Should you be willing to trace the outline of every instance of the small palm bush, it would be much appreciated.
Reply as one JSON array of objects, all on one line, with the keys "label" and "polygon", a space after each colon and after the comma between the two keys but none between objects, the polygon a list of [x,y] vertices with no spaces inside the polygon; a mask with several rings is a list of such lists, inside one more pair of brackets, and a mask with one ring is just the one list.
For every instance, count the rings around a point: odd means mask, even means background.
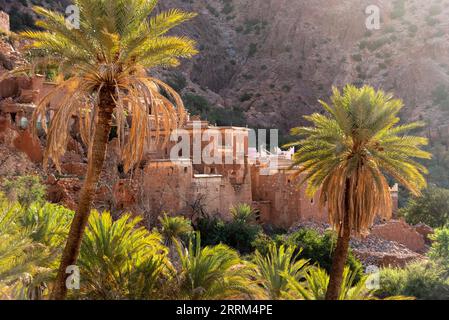
[{"label": "small palm bush", "polygon": [[238,204],[232,207],[231,206],[230,212],[235,222],[248,223],[254,222],[255,220],[254,211],[250,205],[246,204]]},{"label": "small palm bush", "polygon": [[0,195],[0,299],[43,299],[47,293],[48,284],[54,279],[57,259],[61,251],[61,245],[66,236],[68,229],[68,223],[74,213],[58,205],[34,203],[25,205],[30,207],[21,206],[18,202],[10,202]]},{"label": "small palm bush", "polygon": [[24,211],[19,220],[19,222],[29,233],[29,235],[33,241],[38,242],[53,248],[58,248],[63,245],[68,233],[70,223],[73,217],[73,211],[72,211],[61,206],[49,203],[40,204],[38,203],[32,203],[28,209]]},{"label": "small palm bush", "polygon": [[181,216],[169,217],[165,212],[163,216],[159,217],[159,221],[161,226],[161,233],[163,237],[164,241],[167,246],[171,246],[175,240],[186,240],[193,231],[193,227],[192,226],[191,221]]},{"label": "small palm bush", "polygon": [[301,259],[297,259],[299,253],[295,253],[295,248],[283,246],[278,247],[274,244],[269,246],[267,255],[262,254],[258,251],[256,251],[254,256],[255,272],[255,277],[258,281],[258,284],[263,288],[265,297],[274,300],[280,299],[288,290],[288,279],[290,278],[299,281],[303,278],[308,266],[308,260]]},{"label": "small palm bush", "polygon": [[[294,293],[293,295],[306,300],[324,300],[329,282],[329,276],[326,271],[327,270],[317,267],[312,267],[305,276],[305,280],[304,285],[295,279],[289,278],[289,285]],[[340,294],[338,300],[366,300],[372,298],[372,291],[368,290],[367,285],[366,287],[367,276],[362,277],[357,283],[355,280],[357,276],[356,273],[352,272],[349,267],[345,267],[343,277]]]},{"label": "small palm bush", "polygon": [[[291,246],[302,250],[301,253],[301,258],[309,259],[311,264],[317,264],[328,272],[330,272],[332,261],[332,251],[335,247],[336,240],[334,232],[328,231],[321,236],[316,230],[304,228],[288,235],[278,235],[272,238],[261,233],[253,243],[253,244],[258,251],[263,254],[267,254],[269,249],[272,244]],[[346,264],[356,275],[356,281],[360,280],[363,274],[363,267],[360,261],[356,259],[351,250],[350,250]]]},{"label": "small palm bush", "polygon": [[252,283],[249,279],[248,274],[249,269],[240,258],[238,253],[234,250],[225,245],[221,244],[211,247],[207,246],[202,249],[199,233],[195,238],[195,242],[191,241],[186,249],[178,245],[178,250],[182,266],[181,271],[178,277],[179,289],[179,297],[183,299],[193,300],[212,299],[226,299],[233,298],[250,297],[252,293]]},{"label": "small palm bush", "polygon": [[169,279],[171,266],[166,256],[168,249],[162,245],[161,236],[155,232],[151,233],[143,227],[137,227],[141,220],[140,218],[131,218],[128,214],[113,222],[109,212],[100,213],[93,211],[89,221],[89,225],[82,243],[79,262],[82,284],[80,295],[91,299],[149,299],[163,297],[161,290],[161,284]]},{"label": "small palm bush", "polygon": [[[329,282],[329,276],[325,269],[317,267],[311,267],[305,275],[305,281],[300,282],[292,277],[287,276],[290,290],[287,298],[294,299],[317,300],[324,300]],[[376,300],[378,299],[374,296],[375,290],[367,287],[368,276],[364,275],[359,281],[356,280],[357,274],[351,271],[349,267],[346,266],[343,273],[343,278],[338,299],[339,300]],[[398,296],[392,296],[385,299],[392,300],[409,300],[413,297]]]}]

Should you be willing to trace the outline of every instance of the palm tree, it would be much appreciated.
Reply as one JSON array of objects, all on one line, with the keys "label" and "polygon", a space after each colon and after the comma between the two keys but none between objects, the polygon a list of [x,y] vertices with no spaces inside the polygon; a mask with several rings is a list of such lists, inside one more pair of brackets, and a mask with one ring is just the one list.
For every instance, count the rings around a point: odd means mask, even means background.
[{"label": "palm tree", "polygon": [[190,220],[189,220],[181,216],[170,217],[164,212],[163,216],[159,217],[159,221],[161,225],[161,233],[164,239],[164,242],[166,246],[171,248],[176,240],[180,240],[183,239],[193,232],[193,228]]},{"label": "palm tree", "polygon": [[[174,9],[149,18],[158,0],[74,0],[81,16],[80,29],[68,29],[64,15],[34,6],[34,11],[43,18],[36,23],[44,31],[26,31],[21,35],[34,41],[32,47],[48,51],[50,62],[59,64],[59,82],[56,88],[39,102],[31,124],[34,129],[39,120],[46,119],[46,108],[49,101],[56,96],[60,99],[59,108],[52,119],[48,133],[44,165],[51,159],[59,170],[59,159],[65,152],[72,115],[78,116],[81,136],[85,144],[89,146],[87,174],[79,198],[78,208],[72,223],[62,258],[52,296],[53,299],[63,299],[66,295],[66,268],[76,263],[84,231],[88,221],[92,200],[103,164],[112,124],[116,125],[125,170],[127,171],[140,161],[146,146],[155,147],[168,140],[169,132],[184,122],[185,112],[180,96],[171,88],[163,82],[147,75],[146,69],[160,66],[171,67],[179,65],[179,58],[188,58],[197,53],[194,41],[187,38],[164,35],[172,28],[192,18],[196,15]],[[128,115],[132,117],[132,125],[128,125]],[[46,122],[42,121],[43,128],[47,130]]]},{"label": "palm tree", "polygon": [[163,246],[161,236],[155,232],[151,233],[143,227],[137,227],[142,218],[131,218],[128,214],[113,222],[111,215],[107,212],[100,213],[93,211],[89,220],[89,225],[82,243],[80,254],[79,263],[83,285],[79,294],[90,299],[149,299],[162,296],[161,284],[170,279],[172,267],[167,257],[168,250]]},{"label": "palm tree", "polygon": [[422,122],[403,125],[398,125],[398,114],[403,106],[402,101],[395,99],[390,95],[367,86],[359,88],[349,85],[344,88],[342,93],[334,87],[330,105],[320,101],[328,115],[316,114],[304,117],[314,125],[292,129],[292,135],[298,136],[302,139],[289,145],[298,147],[294,157],[294,165],[297,169],[297,175],[304,174],[301,183],[308,182],[307,193],[312,196],[320,189],[320,206],[327,206],[330,222],[338,233],[337,245],[334,251],[329,283],[326,299],[337,299],[339,295],[345,263],[347,259],[349,243],[351,233],[360,234],[371,226],[376,216],[388,218],[392,215],[392,204],[387,177],[391,177],[403,185],[414,194],[418,195],[421,189],[427,185],[423,174],[428,171],[412,158],[430,159],[431,155],[419,148],[427,143],[427,139],[409,135],[408,131],[422,126]]},{"label": "palm tree", "polygon": [[191,300],[214,299],[225,299],[243,297],[241,296],[250,297],[253,291],[253,284],[249,277],[249,269],[240,258],[237,252],[225,245],[221,244],[212,247],[208,247],[201,248],[200,234],[196,233],[196,242],[190,241],[188,248],[183,248],[179,245],[177,246],[181,262],[181,270],[178,278],[181,298]]},{"label": "palm tree", "polygon": [[305,273],[308,268],[308,260],[298,259],[297,258],[301,251],[295,254],[295,248],[290,246],[286,247],[283,245],[277,248],[276,244],[271,244],[266,255],[261,254],[259,251],[255,251],[254,260],[256,275],[255,277],[264,290],[267,297],[271,300],[282,299],[288,290],[288,278],[295,279],[298,281],[303,278]]},{"label": "palm tree", "polygon": [[61,252],[61,247],[67,236],[73,212],[61,206],[48,203],[44,204],[36,203],[21,205],[17,202],[9,202],[0,195],[0,298],[3,296],[20,299],[42,299],[47,293],[47,284],[54,280],[58,257]]},{"label": "palm tree", "polygon": [[[301,282],[291,276],[287,276],[288,286],[290,290],[288,296],[294,299],[298,298],[308,300],[325,300],[327,289],[329,282],[329,276],[326,271],[327,270],[317,267],[311,267],[305,275],[305,280]],[[351,271],[347,265],[344,269],[340,291],[337,300],[378,300],[374,295],[375,291],[374,289],[369,289],[366,284],[368,280],[368,275],[363,276],[357,283],[355,280],[357,276],[356,273]],[[396,296],[385,298],[389,300],[412,300],[412,297]]]}]

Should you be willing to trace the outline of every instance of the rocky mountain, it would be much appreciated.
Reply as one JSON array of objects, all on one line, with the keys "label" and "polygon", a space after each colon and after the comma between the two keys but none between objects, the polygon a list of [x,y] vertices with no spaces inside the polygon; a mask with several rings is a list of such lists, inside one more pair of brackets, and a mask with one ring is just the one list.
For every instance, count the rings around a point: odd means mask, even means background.
[{"label": "rocky mountain", "polygon": [[[347,83],[368,84],[392,92],[406,103],[405,116],[409,119],[428,119],[435,125],[444,123],[448,116],[449,104],[448,94],[449,82],[449,48],[448,35],[449,1],[437,0],[424,1],[418,0],[315,0],[311,1],[289,0],[164,0],[159,3],[160,10],[175,7],[197,12],[199,17],[174,32],[188,35],[196,39],[201,52],[193,61],[188,61],[176,72],[164,73],[169,81],[183,91],[194,112],[202,111],[206,114],[215,108],[224,108],[244,113],[249,126],[279,128],[284,132],[301,122],[301,116],[317,110],[317,98],[325,99],[329,94],[332,86],[340,87]],[[71,1],[16,1],[0,0],[0,7],[7,11],[28,14],[30,5],[38,3],[60,9]],[[369,15],[364,12],[369,5],[376,5],[380,10],[381,23],[379,30],[368,30],[365,23]],[[19,19],[12,18],[13,28],[21,28],[13,23]]]},{"label": "rocky mountain", "polygon": [[[402,116],[406,120],[425,120],[430,124],[424,133],[431,138],[431,146],[435,159],[425,164],[431,169],[429,181],[449,188],[449,47],[448,36],[449,0],[288,0],[161,0],[158,9],[181,8],[199,13],[196,18],[173,32],[197,39],[200,54],[176,70],[152,70],[182,93],[186,106],[190,111],[221,125],[247,125],[258,128],[276,128],[281,130],[285,141],[289,129],[303,123],[302,116],[320,110],[318,99],[326,100],[330,94],[332,86],[341,87],[348,83],[359,85],[369,84],[393,93],[404,100],[406,107]],[[351,244],[358,257],[367,264],[402,265],[409,261],[422,258],[425,245],[421,232],[399,221],[373,228],[373,235],[363,241],[355,240]],[[0,0],[0,9],[11,15],[11,27],[15,31],[32,27],[35,17],[30,8],[36,3],[62,12],[71,0]],[[112,165],[107,165],[102,178],[108,187],[100,188],[95,205],[102,208],[110,208],[118,203],[132,202],[132,192],[121,192],[121,188],[110,190],[120,173],[112,155],[107,157]],[[3,144],[0,148],[0,176],[17,175],[33,172],[40,173],[41,167],[33,164],[23,153],[12,151]],[[49,199],[73,207],[77,206],[75,195],[82,186],[78,178],[59,179],[51,174],[47,180]],[[82,148],[73,140],[64,170],[83,177],[87,161],[74,151]],[[3,41],[0,33],[0,70],[9,63],[20,65],[21,58],[13,42]],[[373,5],[380,9],[380,30],[367,30],[366,19],[371,15],[365,11]],[[3,52],[8,59],[1,60]],[[402,193],[400,199],[408,199]]]}]

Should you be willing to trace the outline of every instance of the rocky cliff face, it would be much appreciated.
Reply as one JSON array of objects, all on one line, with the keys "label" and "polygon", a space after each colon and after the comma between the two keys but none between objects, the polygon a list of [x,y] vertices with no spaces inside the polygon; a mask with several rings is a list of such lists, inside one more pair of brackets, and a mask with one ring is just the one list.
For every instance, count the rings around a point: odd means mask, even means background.
[{"label": "rocky cliff face", "polygon": [[[170,6],[184,6],[201,14],[186,32],[198,38],[202,52],[192,63],[188,62],[183,68],[187,76],[195,83],[222,98],[212,102],[228,107],[239,105],[243,109],[251,126],[274,127],[287,130],[301,122],[301,116],[317,110],[317,98],[326,99],[332,86],[342,87],[345,83],[368,84],[390,91],[404,100],[406,106],[404,115],[408,120],[423,118],[440,125],[447,118],[448,102],[446,98],[449,81],[449,60],[446,21],[449,13],[449,5],[443,1],[371,1],[360,0],[340,1],[318,0],[311,1],[261,0],[246,1],[236,0],[203,1],[199,0],[185,6],[184,1],[171,1]],[[366,7],[375,4],[380,8],[381,21],[380,30],[369,31],[366,27]]]},{"label": "rocky cliff face", "polygon": [[[172,72],[160,71],[167,79],[181,84],[179,88],[191,97],[204,96],[212,107],[242,110],[248,124],[255,127],[278,128],[285,132],[302,122],[302,116],[320,109],[316,100],[328,98],[332,86],[342,87],[345,83],[369,84],[393,93],[404,100],[406,107],[403,116],[410,120],[427,119],[434,127],[447,121],[449,108],[449,49],[447,21],[449,17],[449,0],[430,0],[425,2],[420,0],[316,0],[310,1],[283,0],[160,0],[159,10],[175,7],[197,12],[199,16],[192,22],[184,25],[175,32],[191,36],[198,41],[201,52],[196,58],[183,64],[179,70]],[[370,4],[380,7],[381,24],[379,30],[368,31],[365,21],[368,16],[365,11]],[[21,2],[0,0],[0,6],[8,11],[15,6],[26,11]],[[60,8],[68,1],[42,2],[47,6],[54,5]],[[198,107],[188,99],[187,105],[194,109]]]}]

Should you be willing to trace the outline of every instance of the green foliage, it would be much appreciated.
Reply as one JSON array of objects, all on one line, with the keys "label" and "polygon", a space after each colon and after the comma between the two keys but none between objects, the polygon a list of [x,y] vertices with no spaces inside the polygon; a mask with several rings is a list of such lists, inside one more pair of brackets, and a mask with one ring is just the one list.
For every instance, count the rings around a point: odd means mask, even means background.
[{"label": "green foliage", "polygon": [[153,299],[162,297],[161,286],[162,281],[168,281],[171,265],[167,258],[168,249],[162,245],[162,237],[156,233],[151,233],[143,227],[137,227],[142,219],[138,218],[131,219],[129,215],[125,215],[116,221],[112,221],[112,217],[108,212],[100,213],[92,211],[89,221],[89,225],[83,239],[78,264],[80,268],[80,275],[83,284],[80,291],[77,295],[91,299]]},{"label": "green foliage", "polygon": [[443,267],[433,262],[420,261],[409,264],[404,269],[396,268],[385,268],[380,271],[380,288],[376,293],[379,297],[402,295],[415,297],[424,300],[445,300],[449,299],[449,281],[447,277],[447,270]]},{"label": "green foliage", "polygon": [[207,115],[211,108],[209,101],[205,98],[201,96],[191,93],[186,93],[183,97],[183,101],[186,108],[192,115],[198,115],[202,116]]},{"label": "green foliage", "polygon": [[399,215],[404,216],[407,222],[414,225],[420,223],[424,223],[434,228],[443,227],[449,223],[449,190],[432,186],[428,187],[430,188],[425,189],[420,197],[414,197],[410,198],[406,206],[399,211]]},{"label": "green foliage", "polygon": [[63,245],[65,242],[71,221],[73,217],[73,211],[72,211],[61,206],[49,203],[39,204],[41,203],[33,203],[25,210],[18,220],[20,224],[26,231],[34,242],[38,242],[47,246],[57,248]]},{"label": "green foliage", "polygon": [[187,85],[187,80],[185,76],[180,72],[176,71],[176,72],[171,73],[166,80],[166,83],[177,92],[181,92]]},{"label": "green foliage", "polygon": [[250,100],[253,96],[253,94],[251,93],[245,92],[247,93],[242,94],[239,99],[240,101],[241,102],[245,102]]},{"label": "green foliage", "polygon": [[202,119],[207,120],[211,123],[220,126],[242,126],[246,125],[246,117],[243,111],[240,107],[235,106],[230,108],[221,108],[212,106],[209,101],[205,98],[201,96],[191,93],[187,93],[183,96],[183,100],[186,108],[192,115],[199,115]]},{"label": "green foliage", "polygon": [[203,243],[207,245],[214,245],[222,243],[236,249],[243,254],[251,253],[254,249],[253,243],[262,231],[261,227],[257,224],[255,222],[252,209],[241,205],[232,209],[234,217],[233,220],[228,222],[216,217],[205,217],[198,220],[196,224],[196,229],[200,232]]},{"label": "green foliage", "polygon": [[391,18],[393,19],[397,19],[402,17],[405,15],[406,11],[405,4],[405,0],[394,0],[393,3],[393,10],[391,14]]},{"label": "green foliage", "polygon": [[10,20],[11,30],[14,31],[20,31],[30,29],[36,29],[36,28],[33,17],[27,12],[24,12],[16,8],[11,10],[10,10],[9,14],[10,16]]},{"label": "green foliage", "polygon": [[448,88],[443,84],[439,84],[432,92],[432,94],[433,104],[443,109],[449,110],[449,93]]},{"label": "green foliage", "polygon": [[233,12],[234,11],[234,7],[232,3],[232,0],[222,0],[222,1],[224,4],[222,12],[223,14],[227,15]]},{"label": "green foliage", "polygon": [[253,258],[253,262],[256,266],[255,271],[255,277],[259,285],[263,288],[265,296],[271,300],[276,300],[280,299],[287,294],[289,281],[288,279],[293,279],[299,282],[304,276],[305,272],[308,268],[308,260],[298,258],[301,252],[296,250],[295,247],[286,246],[282,245],[278,247],[274,244],[270,244],[266,253],[263,254],[256,250]]},{"label": "green foliage", "polygon": [[[291,277],[287,277],[290,290],[288,296],[290,299],[319,300],[324,300],[329,282],[329,276],[324,269],[317,267],[309,268],[309,269],[305,275],[305,281],[301,282]],[[368,276],[363,276],[361,279],[357,280],[357,274],[351,271],[349,267],[345,267],[343,274],[343,278],[340,293],[338,300],[377,300],[374,296],[375,291],[367,287]],[[390,300],[410,300],[410,297],[398,296],[393,296],[386,298]]]},{"label": "green foliage", "polygon": [[431,259],[441,264],[446,267],[446,270],[449,270],[449,227],[442,228],[436,229],[433,235],[429,235],[432,241],[432,246],[428,254]]},{"label": "green foliage", "polygon": [[255,219],[254,212],[252,208],[249,204],[241,203],[231,207],[230,212],[235,222],[244,223],[254,223]]},{"label": "green foliage", "polygon": [[[299,140],[286,146],[295,147],[296,151],[293,157],[293,165],[297,167],[296,173],[304,175],[300,183],[306,184],[306,194],[311,197],[318,193],[320,205],[326,206],[331,224],[336,229],[340,229],[343,217],[348,217],[353,233],[360,234],[371,227],[376,217],[390,218],[392,211],[392,205],[390,189],[387,179],[390,177],[417,195],[428,184],[424,176],[429,171],[422,165],[417,163],[416,159],[431,159],[431,154],[420,149],[428,144],[428,139],[408,134],[411,130],[422,127],[424,123],[418,122],[399,125],[399,115],[404,103],[392,95],[368,86],[358,87],[348,84],[341,91],[334,87],[329,104],[320,100],[324,113],[315,113],[304,118],[313,124],[311,126],[294,128],[291,132]],[[344,203],[348,196],[351,202],[349,207]]]},{"label": "green foliage", "polygon": [[170,217],[165,212],[163,216],[159,217],[159,221],[161,226],[161,234],[163,237],[164,241],[167,246],[171,246],[175,240],[181,240],[186,241],[193,231],[193,227],[192,226],[191,221],[181,216]]},{"label": "green foliage", "polygon": [[[278,245],[287,245],[295,247],[298,251],[301,250],[301,258],[309,259],[311,264],[316,264],[323,268],[328,272],[330,272],[332,263],[332,253],[335,247],[336,239],[334,232],[329,231],[321,235],[316,231],[312,229],[301,229],[289,235],[277,235],[272,239],[265,235],[259,235],[253,244],[257,250],[263,254],[267,254],[269,247],[274,243]],[[361,262],[355,258],[350,249],[346,265],[356,274],[356,280],[358,281],[362,278],[363,272],[363,268]]]},{"label": "green foliage", "polygon": [[252,284],[247,275],[249,270],[239,256],[237,252],[225,245],[221,244],[211,247],[207,246],[202,249],[200,237],[197,234],[195,243],[190,242],[188,248],[184,249],[178,245],[178,253],[180,257],[182,267],[181,272],[178,278],[180,291],[179,292],[181,298],[192,300],[234,298],[245,296],[250,296],[252,292]]},{"label": "green foliage", "polygon": [[33,203],[27,207],[21,205],[17,202],[9,202],[0,193],[0,299],[41,299],[48,293],[46,289],[48,284],[53,280],[58,257],[61,251],[61,244],[68,232],[68,224],[74,213],[62,207],[50,204]]},{"label": "green foliage", "polygon": [[257,52],[257,44],[253,43],[251,43],[249,47],[248,54],[248,58],[254,57]]},{"label": "green foliage", "polygon": [[39,177],[31,175],[24,176],[20,176],[16,178],[3,181],[2,187],[3,191],[8,198],[11,202],[18,201],[22,205],[26,207],[30,206],[32,202],[37,202],[42,203],[46,194],[46,190]]}]

